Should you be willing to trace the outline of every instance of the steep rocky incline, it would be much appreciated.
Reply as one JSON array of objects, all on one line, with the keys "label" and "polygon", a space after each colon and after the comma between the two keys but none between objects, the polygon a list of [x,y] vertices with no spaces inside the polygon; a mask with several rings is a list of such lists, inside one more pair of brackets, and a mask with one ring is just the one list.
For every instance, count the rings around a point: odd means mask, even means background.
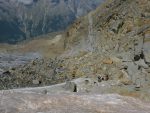
[{"label": "steep rocky incline", "polygon": [[66,35],[64,44],[67,51],[66,53],[70,63],[70,67],[74,67],[74,70],[76,70],[76,76],[80,75],[91,76],[101,76],[97,79],[104,79],[107,75],[110,80],[114,80],[119,85],[115,87],[117,87],[122,84],[125,89],[127,88],[127,91],[119,90],[115,88],[114,91],[122,93],[128,93],[132,95],[131,92],[138,91],[144,92],[146,91],[149,95],[149,91],[146,89],[149,89],[150,73],[150,44],[149,40],[150,36],[150,0],[145,0],[141,1],[141,0],[108,0],[95,11],[92,12],[86,16],[78,20],[66,31]]},{"label": "steep rocky incline", "polygon": [[24,40],[28,38],[34,37],[38,36],[42,34],[46,34],[50,32],[54,32],[58,31],[63,30],[69,25],[77,18],[86,14],[90,11],[96,8],[103,0],[52,0],[6,0],[0,0],[0,42],[16,43],[16,42]]},{"label": "steep rocky incline", "polygon": [[[98,84],[105,87],[100,87],[99,89],[102,93],[107,92],[112,93],[116,92],[123,95],[129,95],[139,97],[146,100],[149,100],[149,94],[150,83],[149,85],[150,77],[150,53],[149,49],[150,24],[150,10],[149,8],[150,4],[150,0],[133,0],[135,1],[127,0],[109,0],[100,7],[86,16],[81,18],[75,22],[72,26],[70,26],[66,32],[64,40],[64,47],[67,51],[59,57],[55,59],[36,59],[25,65],[15,68],[11,67],[6,70],[2,71],[0,81],[1,89],[17,88],[31,86],[43,86],[66,81],[81,77],[83,76],[87,78],[95,79],[94,84]],[[91,90],[95,90],[95,86],[87,85],[88,89],[85,92],[90,92]],[[62,39],[64,36],[62,34]],[[88,83],[90,81],[85,81]]]},{"label": "steep rocky incline", "polygon": [[[18,67],[14,67],[4,70],[0,70],[0,89],[12,89],[14,90],[0,91],[0,112],[5,113],[5,112],[34,113],[77,113],[149,113],[150,109],[149,105],[150,99],[150,25],[150,0],[108,0],[94,11],[79,19],[71,26],[67,29],[65,33],[57,36],[56,40],[52,40],[48,43],[57,46],[57,42],[61,43],[61,47],[65,49],[65,52],[59,56],[53,59],[35,59],[24,65]],[[15,89],[13,88],[31,87],[37,87],[35,88]],[[31,4],[30,0],[24,3],[25,2],[19,0],[25,4]],[[51,85],[56,83],[57,85],[51,86],[47,86],[44,85]],[[33,43],[31,43],[29,47],[32,47]],[[61,40],[59,40],[59,36],[61,36]],[[42,87],[38,86],[46,86]]]},{"label": "steep rocky incline", "polygon": [[[150,10],[149,5],[150,7],[150,1],[148,0],[141,1],[139,0],[129,1],[131,0],[108,0],[106,3],[95,11],[91,13],[87,16],[76,22],[66,33],[65,43],[65,47],[71,49],[73,44],[73,51],[89,51],[94,53],[95,52],[103,55],[100,56],[107,56],[112,57],[114,56],[121,60],[126,66],[134,68],[135,69],[131,69],[132,71],[131,75],[134,74],[133,71],[137,72],[137,70],[140,70],[149,68],[150,60],[150,51],[149,53],[150,45],[149,41],[150,35]],[[87,49],[87,48],[91,48],[92,49]]]},{"label": "steep rocky incline", "polygon": [[[64,47],[66,50],[66,52],[56,59],[51,60],[47,59],[38,61],[38,59],[24,66],[11,70],[8,76],[13,79],[6,78],[2,79],[4,89],[9,88],[10,84],[13,80],[21,75],[26,76],[18,79],[25,82],[15,82],[13,87],[23,87],[26,85],[35,86],[33,81],[37,80],[38,82],[36,86],[41,86],[51,84],[53,79],[51,78],[56,78],[56,84],[58,80],[63,81],[76,78],[83,76],[91,78],[91,77],[95,77],[98,82],[105,81],[109,80],[114,83],[113,88],[106,88],[108,92],[117,92],[123,94],[125,90],[126,96],[135,93],[139,97],[146,98],[136,91],[140,91],[145,94],[149,94],[149,90],[150,84],[149,85],[150,77],[150,53],[149,49],[150,23],[150,10],[149,8],[150,4],[149,0],[140,1],[142,0],[136,0],[132,1],[128,0],[108,0],[97,9],[86,16],[79,19],[71,26],[67,30],[65,35],[66,36],[62,35],[62,39],[64,36]],[[29,78],[32,74],[33,78],[27,79],[28,83],[27,85],[23,78]],[[45,76],[45,79],[41,78],[41,76]],[[6,85],[5,81],[9,81]],[[49,67],[50,64],[54,67]],[[54,66],[53,63],[58,64]],[[109,89],[115,89],[112,91]],[[47,73],[42,73],[45,71]],[[63,40],[60,41],[63,42]]]}]

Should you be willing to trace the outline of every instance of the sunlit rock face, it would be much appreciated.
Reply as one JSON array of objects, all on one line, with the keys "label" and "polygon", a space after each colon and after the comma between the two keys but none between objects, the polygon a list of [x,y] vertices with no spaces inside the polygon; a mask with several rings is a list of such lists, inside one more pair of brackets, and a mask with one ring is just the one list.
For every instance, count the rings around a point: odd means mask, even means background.
[{"label": "sunlit rock face", "polygon": [[74,22],[75,19],[86,14],[97,7],[103,0],[6,0],[0,0],[0,42],[15,43],[29,38],[38,36],[42,34],[46,34],[52,32],[60,31],[65,30],[66,27]]},{"label": "sunlit rock face", "polygon": [[149,113],[150,109],[150,103],[145,103],[139,100],[130,97],[126,97],[120,96],[116,94],[107,94],[103,95],[95,94],[86,95],[82,94],[39,94],[20,91],[15,91],[17,92],[11,91],[1,91],[0,94],[1,103],[0,104],[0,113]]}]

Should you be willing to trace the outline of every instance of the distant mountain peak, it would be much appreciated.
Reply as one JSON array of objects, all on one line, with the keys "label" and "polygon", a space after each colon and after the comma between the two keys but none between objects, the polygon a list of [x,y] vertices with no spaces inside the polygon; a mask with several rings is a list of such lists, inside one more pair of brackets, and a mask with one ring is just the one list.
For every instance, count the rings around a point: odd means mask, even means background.
[{"label": "distant mountain peak", "polygon": [[[58,31],[63,30],[69,25],[74,22],[75,19],[86,14],[90,11],[96,8],[103,0],[6,0],[0,0],[0,33],[3,32],[0,35],[0,42],[3,42],[14,43],[18,41],[33,37],[39,36],[39,35]],[[16,32],[12,32],[12,30],[14,31]]]}]

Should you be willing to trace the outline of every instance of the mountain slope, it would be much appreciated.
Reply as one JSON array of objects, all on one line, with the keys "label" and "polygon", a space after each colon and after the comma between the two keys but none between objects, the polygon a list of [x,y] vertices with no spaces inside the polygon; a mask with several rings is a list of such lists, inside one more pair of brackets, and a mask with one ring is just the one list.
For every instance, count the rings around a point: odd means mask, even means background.
[{"label": "mountain slope", "polygon": [[[133,1],[127,0],[109,0],[106,2],[100,7],[95,11],[91,12],[91,13],[75,22],[68,30],[66,33],[65,44],[67,49],[68,48],[69,48],[76,45],[80,46],[87,45],[89,44],[84,44],[84,40],[85,41],[87,41],[85,43],[94,43],[90,45],[93,46],[97,46],[94,48],[98,48],[98,50],[103,50],[99,47],[105,45],[109,46],[108,45],[103,43],[107,42],[107,43],[111,46],[115,46],[118,45],[117,42],[123,44],[118,44],[120,45],[120,49],[124,49],[126,48],[122,45],[126,42],[124,41],[134,40],[138,40],[141,36],[141,40],[144,38],[148,37],[150,25],[150,10],[149,8],[150,4],[148,0],[141,1],[137,0]],[[134,46],[134,42],[128,42],[131,43],[132,47]],[[115,47],[110,47],[111,50]],[[108,43],[109,39],[110,43]]]},{"label": "mountain slope", "polygon": [[[110,92],[117,92],[124,95],[135,95],[139,97],[146,98],[141,95],[149,95],[148,88],[149,90],[150,72],[150,27],[150,1],[146,0],[140,1],[142,0],[107,0],[107,1],[94,11],[93,11],[86,16],[76,21],[66,32],[64,44],[67,51],[63,56],[66,57],[70,60],[65,61],[70,63],[68,67],[72,72],[72,76],[98,77],[97,79],[101,81],[109,79],[110,81],[106,85],[104,93],[107,89],[109,93]],[[111,84],[114,85],[110,89],[106,87]],[[135,91],[141,91],[138,93]]]},{"label": "mountain slope", "polygon": [[[65,53],[61,54],[64,50],[60,51],[60,54],[54,59],[36,59],[26,65],[15,68],[10,70],[10,76],[8,72],[3,74],[2,76],[7,76],[11,77],[2,79],[2,89],[30,86],[35,86],[35,79],[36,81],[36,86],[41,86],[48,85],[56,83],[64,82],[64,81],[82,77],[79,81],[80,83],[75,85],[79,92],[90,93],[88,92],[97,93],[118,93],[122,95],[138,97],[146,100],[150,100],[150,92],[149,94],[150,82],[150,36],[150,1],[148,0],[108,0],[94,11],[83,17],[79,19],[72,25],[68,28],[64,34],[58,35],[52,40],[46,40],[48,47],[50,47],[46,52],[50,54],[51,46],[55,45],[58,50],[65,49]],[[36,40],[35,42],[27,44],[27,49],[30,50],[34,44],[38,44]],[[37,48],[44,46],[43,41],[41,45]],[[8,81],[7,83],[4,81]]]},{"label": "mountain slope", "polygon": [[77,18],[86,14],[90,11],[94,9],[100,4],[102,0],[51,0],[24,0],[0,0],[0,35],[0,42],[4,42],[13,43],[33,37],[43,34],[48,34],[46,33],[53,32],[63,30]]}]

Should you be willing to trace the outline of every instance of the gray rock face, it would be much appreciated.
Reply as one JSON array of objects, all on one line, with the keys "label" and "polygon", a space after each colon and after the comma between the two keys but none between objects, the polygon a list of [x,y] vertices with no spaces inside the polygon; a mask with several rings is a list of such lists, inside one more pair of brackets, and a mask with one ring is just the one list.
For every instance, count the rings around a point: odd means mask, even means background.
[{"label": "gray rock face", "polygon": [[[149,113],[150,109],[150,103],[146,103],[134,98],[130,97],[125,97],[115,94],[107,94],[103,95],[99,94],[75,94],[71,93],[69,94],[61,93],[45,94],[32,92],[32,90],[29,91],[28,89],[22,89],[24,90],[0,91],[0,98],[1,102],[0,107],[0,113],[50,113],[103,113],[101,112],[108,113],[128,113],[126,112],[133,113]],[[37,90],[41,90],[39,89],[37,88]]]}]

